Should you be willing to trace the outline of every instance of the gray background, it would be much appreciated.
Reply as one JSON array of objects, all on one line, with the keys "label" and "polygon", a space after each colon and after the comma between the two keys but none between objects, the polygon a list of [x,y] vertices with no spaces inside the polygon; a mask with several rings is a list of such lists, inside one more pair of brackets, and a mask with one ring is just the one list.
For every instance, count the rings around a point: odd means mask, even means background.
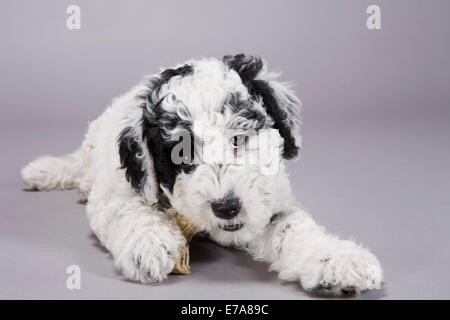
[{"label": "gray background", "polygon": [[[283,71],[282,79],[291,81],[303,102],[303,148],[300,161],[290,164],[289,169],[295,195],[330,232],[354,238],[368,246],[380,258],[385,274],[383,289],[363,294],[360,298],[388,299],[395,298],[450,298],[449,212],[450,200],[450,1],[380,1],[255,1],[86,1],[2,1],[0,12],[0,151],[0,298],[169,298],[304,299],[317,298],[302,291],[299,285],[280,281],[261,263],[254,262],[242,253],[207,242],[194,242],[192,253],[192,275],[172,277],[161,284],[145,285],[125,281],[114,271],[111,258],[99,245],[89,229],[84,206],[78,204],[76,192],[23,192],[18,170],[39,154],[64,154],[72,151],[80,144],[89,121],[98,116],[111,100],[139,81],[144,74],[157,72],[160,66],[170,66],[188,59],[243,52],[260,55],[269,61],[273,69]],[[66,8],[71,3],[80,5],[82,12],[82,30],[70,31],[65,28]],[[382,30],[369,31],[366,27],[366,7],[374,3],[381,6]],[[82,271],[82,289],[69,291],[65,286],[67,265],[78,264]]]}]

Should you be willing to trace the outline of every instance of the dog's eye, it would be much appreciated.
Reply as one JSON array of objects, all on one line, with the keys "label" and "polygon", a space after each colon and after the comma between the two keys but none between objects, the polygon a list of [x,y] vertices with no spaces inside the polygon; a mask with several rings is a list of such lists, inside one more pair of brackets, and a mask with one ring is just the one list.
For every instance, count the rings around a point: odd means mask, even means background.
[{"label": "dog's eye", "polygon": [[246,145],[248,137],[244,135],[236,135],[231,138],[231,145],[233,149],[237,149],[242,147]]}]

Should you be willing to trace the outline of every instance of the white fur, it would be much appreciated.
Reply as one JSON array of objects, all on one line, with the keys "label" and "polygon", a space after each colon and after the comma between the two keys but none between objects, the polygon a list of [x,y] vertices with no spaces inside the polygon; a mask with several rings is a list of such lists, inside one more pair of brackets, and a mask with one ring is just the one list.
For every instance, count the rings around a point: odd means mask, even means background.
[{"label": "white fur", "polygon": [[[380,287],[382,272],[377,258],[366,249],[350,241],[340,239],[325,232],[323,227],[317,225],[293,198],[285,167],[282,162],[276,175],[262,175],[257,165],[229,165],[199,164],[193,173],[179,175],[175,183],[173,194],[166,192],[174,208],[181,212],[219,244],[238,247],[245,250],[257,260],[269,262],[271,270],[275,270],[283,280],[298,281],[307,290],[319,289],[336,294],[342,294],[341,289],[349,288],[357,292]],[[22,169],[21,174],[27,188],[44,190],[77,188],[82,198],[88,200],[87,213],[92,229],[103,244],[113,255],[116,267],[129,279],[143,282],[160,281],[169,274],[185,241],[172,216],[154,206],[157,200],[157,185],[151,156],[147,149],[143,147],[147,180],[141,192],[136,192],[126,180],[118,154],[117,138],[125,127],[132,127],[137,137],[141,137],[140,120],[143,112],[137,106],[144,102],[135,97],[149,88],[143,82],[113,102],[99,118],[92,122],[80,149],[70,155],[62,157],[40,157]],[[236,72],[228,70],[220,59],[204,59],[189,62],[195,69],[193,76],[175,77],[161,87],[160,96],[173,97],[162,102],[160,106],[169,112],[175,112],[182,118],[192,121],[195,134],[207,127],[218,135],[220,131],[232,127],[252,128],[256,124],[230,112],[220,112],[227,95],[231,92],[240,92],[243,98],[248,98],[248,92]],[[224,196],[231,190],[241,198],[244,210],[232,221],[243,224],[243,228],[235,232],[224,231],[220,227],[231,222],[216,217],[211,213],[210,201]],[[281,106],[286,106],[289,120],[299,144],[299,102],[293,93],[264,69],[259,77],[267,80],[274,89]],[[265,113],[260,101],[253,101],[253,107]],[[215,133],[209,135],[209,143],[212,149]],[[166,133],[169,138],[178,128]],[[268,127],[273,122],[268,118]]]}]

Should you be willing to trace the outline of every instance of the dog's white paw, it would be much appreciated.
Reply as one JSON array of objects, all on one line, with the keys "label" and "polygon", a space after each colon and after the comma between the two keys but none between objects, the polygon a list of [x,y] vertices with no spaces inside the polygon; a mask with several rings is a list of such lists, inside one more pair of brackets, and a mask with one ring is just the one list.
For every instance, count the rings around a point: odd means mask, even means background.
[{"label": "dog's white paw", "polygon": [[139,239],[129,246],[124,246],[119,255],[115,257],[115,265],[122,273],[128,279],[145,283],[163,281],[173,269],[178,258],[180,251],[185,245],[185,240],[181,235],[175,237],[171,234],[164,235],[165,230],[160,230],[157,234],[148,232],[140,236]]},{"label": "dog's white paw", "polygon": [[315,254],[316,261],[310,264],[302,271],[301,280],[302,285],[306,290],[313,291],[318,291],[321,293],[329,293],[337,295],[354,295],[359,293],[368,289],[379,289],[382,281],[382,270],[379,262],[375,256],[366,249],[350,241],[338,240],[337,246],[321,256]]}]

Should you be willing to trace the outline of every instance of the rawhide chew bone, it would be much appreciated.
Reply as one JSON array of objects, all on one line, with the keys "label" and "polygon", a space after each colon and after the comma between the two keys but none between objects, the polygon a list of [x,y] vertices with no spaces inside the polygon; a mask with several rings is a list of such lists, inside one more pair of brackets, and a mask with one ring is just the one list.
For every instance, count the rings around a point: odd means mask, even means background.
[{"label": "rawhide chew bone", "polygon": [[183,215],[177,212],[173,209],[170,209],[174,215],[178,226],[186,239],[186,246],[181,249],[178,259],[175,266],[172,271],[173,274],[190,274],[189,257],[189,243],[194,235],[197,233],[197,228]]}]

